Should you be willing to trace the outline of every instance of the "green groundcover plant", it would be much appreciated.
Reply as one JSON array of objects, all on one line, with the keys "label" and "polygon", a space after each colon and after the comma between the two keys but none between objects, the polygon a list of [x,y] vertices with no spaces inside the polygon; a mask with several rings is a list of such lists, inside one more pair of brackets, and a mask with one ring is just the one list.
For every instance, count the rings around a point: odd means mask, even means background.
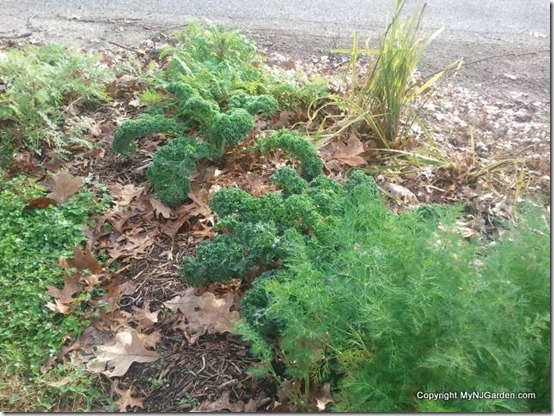
[{"label": "green groundcover plant", "polygon": [[[222,190],[213,197],[211,207],[219,213],[221,232],[214,240],[200,244],[197,257],[184,260],[183,276],[196,282],[214,278],[247,277],[253,269],[268,270],[256,279],[243,301],[241,331],[253,344],[252,349],[265,364],[266,375],[295,380],[300,387],[296,393],[297,405],[306,405],[312,383],[332,382],[337,411],[411,412],[416,411],[547,411],[550,407],[550,357],[549,222],[540,209],[529,204],[521,206],[516,227],[508,227],[498,241],[468,241],[452,227],[460,211],[431,205],[398,215],[386,208],[372,179],[356,171],[344,186],[321,176],[308,183],[290,170],[274,175],[285,191],[256,198],[238,189]],[[490,399],[465,400],[462,392],[535,393],[526,399],[497,395]],[[423,400],[419,395],[455,391],[459,396],[450,400]]]},{"label": "green groundcover plant", "polygon": [[100,397],[93,387],[92,379],[80,373],[78,368],[71,370],[60,365],[45,374],[40,371],[47,359],[57,354],[68,336],[75,337],[85,328],[88,322],[84,316],[87,301],[86,297],[77,301],[74,313],[66,316],[49,310],[45,305],[53,300],[46,292],[48,286],[63,287],[64,271],[58,264],[60,256],[72,258],[72,248],[81,246],[86,241],[83,224],[89,222],[91,215],[102,211],[108,201],[96,198],[93,192],[83,189],[63,204],[42,209],[28,210],[24,209],[29,200],[44,195],[44,189],[23,176],[3,183],[0,187],[0,266],[0,373],[2,377],[0,384],[1,409],[58,410],[63,403],[65,410],[73,409],[72,400],[81,410]]}]

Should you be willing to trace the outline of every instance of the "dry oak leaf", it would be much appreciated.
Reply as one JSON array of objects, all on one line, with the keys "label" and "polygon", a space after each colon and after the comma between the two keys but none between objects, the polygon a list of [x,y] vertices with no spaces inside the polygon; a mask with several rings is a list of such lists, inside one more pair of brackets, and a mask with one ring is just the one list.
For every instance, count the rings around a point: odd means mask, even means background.
[{"label": "dry oak leaf", "polygon": [[109,377],[121,377],[127,372],[132,363],[136,362],[143,363],[156,361],[160,355],[155,351],[149,350],[145,348],[145,341],[142,340],[139,332],[131,328],[127,328],[115,335],[115,345],[105,346],[98,346],[95,354],[97,359],[95,363],[86,367],[91,371],[96,372],[100,372]]},{"label": "dry oak leaf", "polygon": [[146,301],[142,309],[134,306],[133,307],[133,314],[129,316],[129,321],[133,321],[137,324],[139,329],[146,329],[151,327],[158,322],[158,317],[160,310],[153,312],[150,311],[150,301]]},{"label": "dry oak leaf", "polygon": [[151,348],[155,347],[155,345],[161,341],[162,337],[160,332],[153,332],[147,335],[148,334],[140,333],[139,331],[138,336],[143,343],[143,345],[147,348]]},{"label": "dry oak leaf", "polygon": [[69,313],[69,305],[77,300],[74,295],[81,292],[84,286],[79,282],[80,278],[80,273],[76,274],[71,276],[67,276],[64,281],[64,285],[63,289],[59,289],[53,286],[47,286],[47,293],[51,296],[55,298],[55,304],[47,303],[46,305],[50,310],[64,314]]},{"label": "dry oak leaf", "polygon": [[224,411],[235,412],[245,412],[245,405],[243,402],[239,401],[235,403],[230,403],[229,398],[230,398],[230,394],[229,390],[225,390],[222,394],[220,398],[215,401],[211,402],[206,401],[201,403],[198,407],[194,408],[191,412],[220,412]]},{"label": "dry oak leaf", "polygon": [[322,149],[322,154],[328,153],[324,158],[326,162],[326,166],[335,168],[337,164],[340,165],[346,164],[352,167],[362,166],[368,163],[359,155],[364,152],[363,143],[354,135],[350,135],[347,140],[339,140],[331,142],[328,147]]},{"label": "dry oak leaf", "polygon": [[119,412],[126,412],[128,407],[133,408],[133,407],[144,408],[143,402],[143,398],[132,397],[133,391],[131,388],[126,390],[119,389],[118,387],[114,387],[114,391],[121,397],[115,401],[119,408]]},{"label": "dry oak leaf", "polygon": [[179,310],[187,320],[184,326],[184,332],[188,337],[191,344],[195,343],[198,338],[206,333],[211,334],[228,332],[232,331],[233,323],[239,320],[240,314],[236,311],[229,311],[234,304],[234,298],[232,294],[228,294],[222,298],[218,298],[212,293],[206,292],[200,296],[195,296],[195,288],[187,288],[182,296],[177,296],[163,304],[174,312]]},{"label": "dry oak leaf", "polygon": [[154,210],[156,218],[157,218],[161,215],[162,217],[167,219],[171,217],[171,215],[172,209],[168,207],[158,200],[154,198],[150,198],[150,203],[152,207]]},{"label": "dry oak leaf", "polygon": [[46,196],[55,200],[59,203],[65,203],[73,195],[79,190],[82,185],[83,178],[79,177],[75,177],[65,170],[61,171],[52,176],[53,185],[51,189],[53,191]]},{"label": "dry oak leaf", "polygon": [[73,255],[74,255],[72,259],[67,259],[67,266],[70,268],[74,268],[79,271],[83,271],[87,269],[94,273],[102,273],[103,269],[94,257],[89,251],[85,249],[80,249],[74,246],[73,251]]},{"label": "dry oak leaf", "polygon": [[41,197],[30,200],[28,203],[24,208],[25,211],[37,209],[44,209],[51,205],[56,206],[58,205],[58,201],[52,198],[44,197]]},{"label": "dry oak leaf", "polygon": [[144,189],[144,186],[136,186],[133,184],[121,185],[120,183],[116,183],[109,186],[111,193],[112,197],[117,200],[116,205],[121,206],[128,206],[134,198],[140,196]]}]

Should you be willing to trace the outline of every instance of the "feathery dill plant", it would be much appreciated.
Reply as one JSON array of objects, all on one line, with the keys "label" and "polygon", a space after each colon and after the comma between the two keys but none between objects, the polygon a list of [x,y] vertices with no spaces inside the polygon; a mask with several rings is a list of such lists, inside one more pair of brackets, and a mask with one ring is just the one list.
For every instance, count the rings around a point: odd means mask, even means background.
[{"label": "feathery dill plant", "polygon": [[[398,215],[388,210],[368,187],[354,186],[340,204],[335,228],[317,240],[298,239],[281,267],[256,287],[264,308],[251,325],[247,319],[240,327],[271,371],[276,372],[266,354],[273,349],[272,359],[283,363],[287,369],[279,377],[295,380],[304,387],[298,402],[306,404],[310,384],[332,381],[336,411],[404,412],[425,411],[491,412],[505,411],[516,412],[549,409],[550,397],[546,387],[550,378],[549,327],[548,225],[538,209],[525,209],[516,228],[510,227],[501,240],[490,246],[480,241],[469,242],[449,227],[459,215],[456,209],[428,206]],[[537,392],[537,399],[528,400],[499,397],[487,400],[466,400],[461,398],[444,401],[418,400],[417,392]],[[255,331],[258,322],[278,323],[278,332],[271,336]]]}]

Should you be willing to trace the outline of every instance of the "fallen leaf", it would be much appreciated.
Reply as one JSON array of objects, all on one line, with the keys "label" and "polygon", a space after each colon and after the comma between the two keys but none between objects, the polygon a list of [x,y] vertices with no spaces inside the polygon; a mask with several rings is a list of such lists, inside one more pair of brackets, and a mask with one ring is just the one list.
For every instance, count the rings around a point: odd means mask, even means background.
[{"label": "fallen leaf", "polygon": [[135,286],[132,281],[122,281],[121,275],[115,275],[109,282],[105,287],[106,293],[98,300],[109,306],[107,312],[115,311],[118,307],[118,304],[122,296],[132,294],[135,290]]},{"label": "fallen leaf", "polygon": [[59,203],[65,203],[73,195],[79,190],[82,185],[82,178],[78,177],[75,177],[66,171],[60,171],[52,177],[53,184],[51,193],[46,196],[55,200]]},{"label": "fallen leaf", "polygon": [[145,348],[145,343],[141,338],[139,332],[131,328],[128,328],[116,334],[114,345],[106,346],[98,346],[95,354],[98,361],[89,368],[97,370],[101,364],[106,368],[100,372],[109,377],[119,377],[123,376],[134,362],[143,363],[156,361],[160,355],[155,351],[149,350]]},{"label": "fallen leaf", "polygon": [[106,221],[107,221],[113,226],[115,230],[122,234],[124,233],[125,229],[130,227],[125,227],[126,223],[131,219],[141,214],[140,213],[131,211],[127,212],[124,212],[118,209],[115,209],[111,212],[103,216],[98,220]]},{"label": "fallen leaf", "polygon": [[160,333],[158,332],[153,332],[150,334],[139,333],[138,335],[140,339],[143,343],[146,348],[152,348],[161,341],[162,337]]},{"label": "fallen leaf", "polygon": [[168,221],[161,226],[161,232],[165,234],[173,240],[175,236],[182,226],[191,218],[195,216],[200,215],[206,214],[206,208],[201,202],[199,206],[198,198],[196,202],[194,199],[192,203],[180,206],[175,212],[177,219],[174,221]]},{"label": "fallen leaf", "polygon": [[111,192],[111,196],[116,200],[116,205],[121,206],[128,206],[134,198],[140,196],[144,189],[144,186],[136,186],[132,184],[123,185],[119,183],[116,183],[109,186]]},{"label": "fallen leaf", "polygon": [[27,205],[25,206],[24,210],[44,209],[51,205],[56,206],[58,205],[58,201],[52,198],[44,197],[40,197],[29,201]]},{"label": "fallen leaf", "polygon": [[322,387],[314,386],[312,390],[310,403],[308,406],[308,411],[319,412],[323,412],[327,410],[327,405],[335,401],[331,398],[330,387],[330,383],[326,382]]},{"label": "fallen leaf", "polygon": [[247,413],[256,413],[258,408],[258,403],[259,401],[254,399],[250,399],[246,404],[244,408],[244,412]]},{"label": "fallen leaf", "polygon": [[53,172],[57,172],[64,164],[64,161],[52,150],[46,152],[46,157],[42,164],[44,168],[45,168]]},{"label": "fallen leaf", "polygon": [[209,206],[210,194],[208,190],[204,189],[200,189],[196,192],[189,193],[189,197],[196,205],[193,215],[201,215],[205,217],[209,217],[213,212]]},{"label": "fallen leaf", "polygon": [[150,198],[150,202],[154,210],[156,218],[159,218],[160,214],[163,218],[170,218],[172,210],[172,209],[168,207],[155,198]]},{"label": "fallen leaf", "polygon": [[238,321],[240,314],[236,311],[229,311],[234,304],[234,298],[232,294],[228,294],[222,298],[217,298],[213,293],[207,292],[199,296],[195,296],[195,288],[187,288],[182,296],[177,296],[163,304],[174,312],[179,310],[187,320],[184,326],[185,333],[188,337],[191,344],[195,343],[198,338],[206,333],[211,334],[218,333],[231,332],[234,322]]},{"label": "fallen leaf", "polygon": [[336,166],[346,164],[352,167],[362,166],[366,164],[366,161],[360,156],[365,150],[361,141],[353,134],[346,140],[337,140],[330,143],[321,150],[323,156],[327,167],[337,171]]},{"label": "fallen leaf", "polygon": [[58,299],[54,299],[54,303],[50,302],[46,303],[46,307],[51,310],[57,313],[60,313],[65,315],[69,313],[69,305],[63,303]]},{"label": "fallen leaf", "polygon": [[129,100],[129,105],[134,107],[136,108],[143,107],[144,105],[141,101],[140,97],[135,97],[135,98],[130,101]]},{"label": "fallen leaf", "polygon": [[143,402],[143,398],[133,397],[133,392],[132,388],[125,390],[120,389],[116,386],[114,386],[114,392],[116,393],[121,397],[115,401],[119,408],[119,412],[126,412],[128,408],[138,407],[139,408],[144,408]]},{"label": "fallen leaf", "polygon": [[47,293],[51,296],[55,298],[55,304],[48,303],[46,306],[52,310],[63,314],[67,314],[69,309],[68,306],[78,300],[72,296],[82,291],[83,285],[79,282],[81,275],[78,273],[67,277],[64,279],[64,285],[63,289],[59,289],[53,286],[47,286]]},{"label": "fallen leaf", "polygon": [[294,113],[288,110],[285,110],[281,111],[272,118],[273,124],[273,128],[276,130],[289,127],[291,123],[290,123],[289,119]]},{"label": "fallen leaf", "polygon": [[[144,253],[155,243],[156,234],[148,231],[143,232],[138,228],[134,230],[137,233],[133,235],[127,234],[123,234],[117,238],[116,242],[107,246],[110,257],[114,259],[118,259],[124,257],[137,257],[137,255]],[[127,259],[122,261],[129,260]]]},{"label": "fallen leaf", "polygon": [[44,175],[44,169],[39,165],[38,165],[33,156],[33,153],[27,150],[20,150],[14,155],[9,167],[8,172],[10,175],[14,175],[19,172],[23,172],[28,175],[38,177]]},{"label": "fallen leaf", "polygon": [[81,272],[85,270],[89,270],[93,273],[99,273],[103,271],[103,269],[91,253],[91,252],[85,249],[80,249],[74,246],[73,251],[73,258],[67,260],[67,263],[70,268],[74,268]]},{"label": "fallen leaf", "polygon": [[150,302],[145,302],[143,308],[140,308],[133,306],[133,314],[128,319],[136,323],[140,329],[146,329],[151,327],[158,322],[158,317],[160,310],[153,312],[150,311]]},{"label": "fallen leaf", "polygon": [[229,400],[230,396],[230,392],[227,390],[222,393],[220,398],[215,401],[211,402],[206,401],[201,403],[199,406],[191,410],[191,412],[220,412],[224,411],[233,412],[244,412],[245,406],[243,402],[239,401],[231,404]]},{"label": "fallen leaf", "polygon": [[[92,323],[95,329],[103,331],[115,333],[125,328],[129,327],[128,315],[126,312],[116,309],[117,310],[106,311],[103,309],[101,309],[97,317],[96,316]],[[110,308],[114,308],[119,307],[116,305],[110,305]],[[97,303],[93,305],[95,306],[98,304]],[[102,306],[104,305],[99,305],[98,306]]]},{"label": "fallen leaf", "polygon": [[410,202],[415,203],[419,202],[415,194],[408,189],[400,185],[386,182],[382,185],[383,189],[389,192],[398,198],[402,199],[405,202]]}]

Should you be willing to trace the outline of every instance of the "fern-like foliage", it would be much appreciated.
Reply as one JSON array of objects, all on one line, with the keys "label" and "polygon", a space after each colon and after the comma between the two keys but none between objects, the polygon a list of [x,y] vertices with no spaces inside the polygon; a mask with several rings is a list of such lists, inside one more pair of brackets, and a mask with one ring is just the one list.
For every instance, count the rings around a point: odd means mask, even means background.
[{"label": "fern-like foliage", "polygon": [[144,115],[135,120],[131,120],[125,121],[115,133],[112,148],[116,152],[125,156],[129,156],[136,152],[137,147],[133,141],[152,133],[164,133],[174,135],[182,134],[184,126],[171,118],[168,118],[162,115],[157,114],[155,115]]},{"label": "fern-like foliage", "polygon": [[[428,205],[398,215],[386,208],[374,179],[357,171],[342,185],[320,175],[308,183],[290,168],[278,170],[273,178],[283,189],[283,193],[270,193],[257,198],[234,187],[217,192],[209,205],[218,212],[219,235],[199,245],[197,257],[186,257],[181,272],[186,282],[198,284],[208,281],[250,276],[256,269],[260,274],[241,303],[241,331],[268,368],[278,360],[286,366],[285,376],[303,384],[331,382],[334,389],[335,411],[362,412],[370,408],[380,412],[453,411],[463,412],[540,411],[550,410],[550,372],[549,223],[537,208],[522,210],[519,224],[493,245],[479,241],[469,242],[452,227],[459,215],[459,209]],[[497,396],[488,400],[456,398],[434,401],[419,399],[416,392],[536,392],[537,400]]]},{"label": "fern-like foliage", "polygon": [[202,97],[214,100],[219,103],[226,101],[233,91],[242,89],[255,94],[266,90],[267,75],[252,63],[261,61],[256,52],[256,45],[252,40],[238,31],[226,30],[220,25],[206,26],[196,23],[191,23],[183,32],[176,34],[174,38],[178,43],[176,47],[170,47],[163,49],[161,56],[171,56],[167,73],[168,78],[174,81],[184,81],[198,90],[202,90]]},{"label": "fern-like foliage", "polygon": [[[457,210],[431,206],[396,215],[374,196],[376,188],[364,185],[363,177],[356,175],[331,211],[336,220],[321,237],[290,239],[291,245],[281,267],[255,284],[251,295],[245,296],[242,309],[246,338],[257,344],[252,351],[267,351],[268,343],[286,366],[286,376],[295,380],[330,381],[334,387],[335,410],[343,412],[363,412],[371,409],[377,412],[505,412],[550,411],[550,373],[549,224],[538,208],[525,210],[518,225],[491,247],[469,242],[448,227],[457,219]],[[469,400],[460,397],[463,392],[535,392],[536,399],[503,396]],[[457,391],[458,398],[426,400],[417,396],[417,392],[427,392]],[[260,357],[271,367],[271,360],[265,355]]]},{"label": "fern-like foliage", "polygon": [[301,161],[300,169],[300,173],[302,177],[309,181],[322,174],[323,167],[323,163],[317,154],[314,148],[304,136],[296,132],[285,129],[269,134],[267,138],[258,139],[258,148],[263,152],[267,152],[276,149],[281,149]]}]

